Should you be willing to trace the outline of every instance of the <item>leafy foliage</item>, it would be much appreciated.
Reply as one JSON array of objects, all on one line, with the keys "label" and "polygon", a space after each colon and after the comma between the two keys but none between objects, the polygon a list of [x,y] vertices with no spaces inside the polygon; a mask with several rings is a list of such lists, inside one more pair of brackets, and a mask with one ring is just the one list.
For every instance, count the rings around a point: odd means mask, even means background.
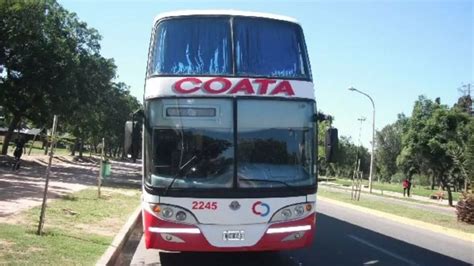
[{"label": "leafy foliage", "polygon": [[327,163],[325,160],[325,151],[324,146],[325,134],[330,125],[331,121],[324,121],[318,124],[318,172],[320,175],[346,177],[351,178],[356,167],[357,160],[360,159],[360,171],[367,175],[369,173],[370,161],[370,155],[367,149],[363,147],[357,146],[347,137],[341,136],[339,141],[337,150],[335,156],[335,163]]},{"label": "leafy foliage", "polygon": [[[386,126],[376,134],[376,158],[377,174],[382,180],[390,182],[398,182],[407,177],[422,185],[430,184],[432,189],[439,185],[448,192],[448,199],[452,205],[452,195],[451,190],[466,190],[469,184],[473,184],[474,176],[474,117],[470,115],[465,103],[467,101],[465,96],[461,97],[458,103],[451,107],[441,104],[439,99],[432,100],[421,95],[415,103],[410,117],[400,114],[396,122]],[[362,161],[362,170],[366,173],[368,166],[369,154],[365,149],[360,150],[346,138],[342,136],[336,163],[328,165],[321,164],[320,174],[344,176],[351,177],[358,151]],[[321,123],[319,127],[320,132],[319,136],[320,140],[328,125]],[[320,149],[318,153],[320,161],[324,151]]]},{"label": "leafy foliage", "polygon": [[[465,156],[466,142],[473,133],[466,127],[470,119],[468,114],[461,109],[455,106],[451,108],[438,102],[430,100],[421,95],[415,103],[411,118],[402,121],[402,129],[398,134],[394,134],[391,138],[397,140],[401,137],[401,149],[397,158],[397,163],[398,169],[410,178],[415,174],[432,176],[431,185],[433,189],[438,182],[448,191],[448,200],[452,203],[451,187],[460,187],[463,182],[466,175],[465,166],[467,166]],[[382,159],[378,168],[383,169],[388,165],[394,166]],[[380,148],[380,153],[388,152],[382,145]],[[396,123],[389,126],[394,126],[400,122],[400,118]]]},{"label": "leafy foliage", "polygon": [[398,169],[396,162],[396,160],[402,149],[402,135],[403,131],[407,124],[408,120],[403,114],[399,114],[398,119],[395,123],[386,126],[380,131],[376,132],[376,158],[378,170],[378,174],[383,181],[390,181],[391,177],[397,173]]},{"label": "leafy foliage", "polygon": [[1,153],[6,154],[12,132],[22,120],[27,120],[39,128],[49,127],[54,114],[59,115],[62,131],[68,131],[83,142],[87,140],[96,147],[102,137],[106,137],[107,146],[116,150],[121,146],[123,135],[123,126],[130,113],[140,107],[140,103],[129,93],[129,87],[123,83],[115,83],[116,69],[113,59],[106,59],[101,56],[99,42],[101,38],[97,30],[87,27],[86,23],[79,20],[76,14],[69,12],[53,0],[43,1],[0,1],[0,68],[3,74],[0,75],[0,104],[9,119],[9,127]]}]

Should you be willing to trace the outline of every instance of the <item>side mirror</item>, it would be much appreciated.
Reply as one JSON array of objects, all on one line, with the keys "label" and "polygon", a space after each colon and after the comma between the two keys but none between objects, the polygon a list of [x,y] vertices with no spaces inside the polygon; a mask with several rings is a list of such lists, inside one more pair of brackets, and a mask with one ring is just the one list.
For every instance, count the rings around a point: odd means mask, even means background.
[{"label": "side mirror", "polygon": [[328,128],[326,132],[325,139],[325,149],[326,161],[329,162],[335,162],[335,156],[338,145],[338,130],[335,128]]},{"label": "side mirror", "polygon": [[125,125],[124,140],[124,153],[126,156],[131,155],[132,145],[133,124],[135,122],[131,121],[126,121]]},{"label": "side mirror", "polygon": [[319,122],[328,121],[332,122],[333,118],[331,115],[327,115],[323,113],[319,112],[315,113],[317,114],[313,114],[313,122]]},{"label": "side mirror", "polygon": [[143,110],[139,110],[132,114],[133,121],[126,121],[125,125],[124,144],[124,155],[130,155],[134,162],[135,162],[138,157],[139,153],[141,149],[141,137],[142,129],[141,124],[137,119],[141,120],[143,117]]}]

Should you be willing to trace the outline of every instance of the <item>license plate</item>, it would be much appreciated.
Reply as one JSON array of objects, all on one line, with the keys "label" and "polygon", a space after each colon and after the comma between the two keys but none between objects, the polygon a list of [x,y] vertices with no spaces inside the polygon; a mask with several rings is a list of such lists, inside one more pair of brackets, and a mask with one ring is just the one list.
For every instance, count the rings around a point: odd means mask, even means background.
[{"label": "license plate", "polygon": [[228,241],[235,241],[244,240],[244,231],[224,231],[223,234],[223,240]]}]

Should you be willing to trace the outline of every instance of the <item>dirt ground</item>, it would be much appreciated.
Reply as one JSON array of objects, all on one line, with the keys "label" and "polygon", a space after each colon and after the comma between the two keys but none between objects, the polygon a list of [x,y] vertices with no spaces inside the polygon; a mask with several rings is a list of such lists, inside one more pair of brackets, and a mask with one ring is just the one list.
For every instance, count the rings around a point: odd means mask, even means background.
[{"label": "dirt ground", "polygon": [[[0,222],[14,222],[16,214],[24,210],[41,204],[44,190],[46,173],[49,157],[41,155],[23,156],[20,169],[12,172],[12,166],[13,158],[10,156],[0,156]],[[52,199],[89,187],[96,187],[99,173],[99,159],[92,157],[85,157],[81,161],[71,156],[66,156],[60,155],[53,158],[48,189],[48,199]],[[112,168],[112,172],[111,176],[106,178],[103,183],[104,189],[107,187],[134,187],[139,188],[141,183],[141,163],[135,163],[111,160]]]}]

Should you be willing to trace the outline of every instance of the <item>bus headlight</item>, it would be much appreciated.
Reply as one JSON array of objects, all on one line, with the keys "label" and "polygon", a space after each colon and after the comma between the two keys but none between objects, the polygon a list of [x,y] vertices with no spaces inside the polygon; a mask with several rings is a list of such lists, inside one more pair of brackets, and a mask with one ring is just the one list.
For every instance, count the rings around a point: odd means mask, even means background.
[{"label": "bus headlight", "polygon": [[281,213],[282,217],[286,218],[284,219],[286,220],[290,219],[292,215],[292,211],[290,209],[286,208],[287,209],[283,209]]},{"label": "bus headlight", "polygon": [[187,216],[185,212],[181,211],[178,211],[176,214],[176,218],[178,221],[182,221],[186,220]]},{"label": "bus headlight", "polygon": [[302,216],[304,214],[305,210],[303,206],[301,205],[296,205],[298,206],[294,207],[294,212],[297,217],[300,216]]},{"label": "bus headlight", "polygon": [[303,203],[287,206],[277,211],[273,216],[270,221],[271,222],[279,222],[291,220],[298,219],[306,217],[313,212],[313,208],[314,204],[313,202],[309,202],[307,203]]},{"label": "bus headlight", "polygon": [[163,220],[180,223],[193,224],[199,223],[192,213],[183,208],[177,206],[162,204],[155,204],[151,203],[147,205],[149,206],[148,211],[156,217]]},{"label": "bus headlight", "polygon": [[164,207],[161,212],[161,214],[162,214],[164,218],[168,218],[168,219],[173,216],[174,212],[172,208],[168,207]]}]

